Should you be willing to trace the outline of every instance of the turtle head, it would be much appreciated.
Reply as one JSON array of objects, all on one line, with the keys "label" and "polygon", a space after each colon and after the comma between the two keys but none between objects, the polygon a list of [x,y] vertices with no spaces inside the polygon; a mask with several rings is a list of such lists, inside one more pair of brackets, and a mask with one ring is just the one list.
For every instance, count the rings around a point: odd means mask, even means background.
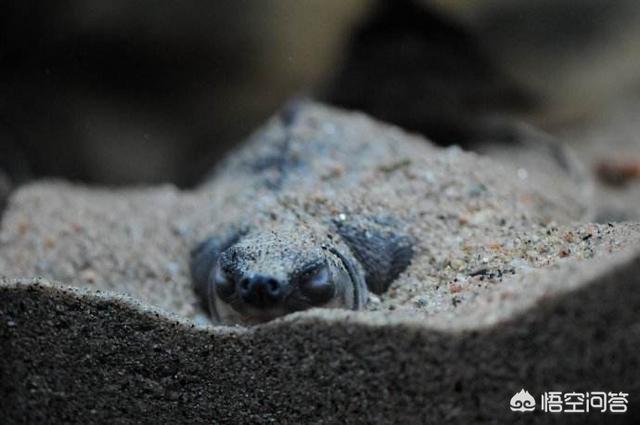
[{"label": "turtle head", "polygon": [[357,309],[363,305],[366,298],[366,286],[359,270],[350,258],[343,255],[333,246],[318,242],[313,232],[304,229],[280,230],[274,231],[250,232],[223,250],[212,265],[208,285],[208,301],[213,314],[226,323],[261,323],[297,311],[318,307]]}]

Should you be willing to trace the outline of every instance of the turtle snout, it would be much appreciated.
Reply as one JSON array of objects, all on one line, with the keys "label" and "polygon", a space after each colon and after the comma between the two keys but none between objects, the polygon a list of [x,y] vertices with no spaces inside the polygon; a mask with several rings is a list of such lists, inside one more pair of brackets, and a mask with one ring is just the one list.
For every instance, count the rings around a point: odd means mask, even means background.
[{"label": "turtle snout", "polygon": [[243,301],[248,304],[258,308],[267,308],[273,306],[283,299],[284,291],[284,285],[277,279],[270,276],[266,276],[258,274],[242,278],[239,283],[239,293]]}]

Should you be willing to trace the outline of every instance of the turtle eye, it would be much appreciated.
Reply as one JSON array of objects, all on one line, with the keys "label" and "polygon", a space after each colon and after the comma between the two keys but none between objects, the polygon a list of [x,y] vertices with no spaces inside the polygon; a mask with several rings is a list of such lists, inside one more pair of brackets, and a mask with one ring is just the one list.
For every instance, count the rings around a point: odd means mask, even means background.
[{"label": "turtle eye", "polygon": [[304,296],[308,297],[310,302],[315,305],[326,303],[334,297],[335,293],[335,288],[330,271],[327,265],[323,263],[323,265],[314,267],[303,273],[299,279],[299,286],[300,290]]},{"label": "turtle eye", "polygon": [[214,268],[213,275],[213,284],[217,295],[223,299],[228,299],[234,295],[236,288],[235,282],[233,280],[223,269],[219,260]]}]

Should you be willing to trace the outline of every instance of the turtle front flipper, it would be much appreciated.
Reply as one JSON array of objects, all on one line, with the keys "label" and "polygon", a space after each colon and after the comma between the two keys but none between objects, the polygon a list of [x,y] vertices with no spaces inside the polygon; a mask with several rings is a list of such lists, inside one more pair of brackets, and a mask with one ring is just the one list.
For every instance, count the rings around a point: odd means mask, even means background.
[{"label": "turtle front flipper", "polygon": [[211,310],[209,296],[209,284],[210,276],[221,253],[234,244],[237,243],[245,232],[234,228],[227,231],[219,235],[213,235],[199,244],[191,251],[190,262],[190,268],[193,288],[202,307],[210,314],[214,316],[215,312]]},{"label": "turtle front flipper", "polygon": [[391,283],[408,267],[413,256],[413,242],[411,238],[399,229],[392,219],[375,217],[371,218],[353,217],[333,220],[337,232],[349,247],[365,271],[365,279],[368,289],[375,294],[380,294],[386,291]]}]

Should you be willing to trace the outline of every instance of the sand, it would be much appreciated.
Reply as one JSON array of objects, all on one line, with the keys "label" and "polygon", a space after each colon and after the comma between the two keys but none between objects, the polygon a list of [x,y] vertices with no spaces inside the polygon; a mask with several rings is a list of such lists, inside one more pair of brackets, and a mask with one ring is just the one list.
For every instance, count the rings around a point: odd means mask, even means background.
[{"label": "sand", "polygon": [[[85,187],[62,182],[40,182],[22,188],[12,195],[0,229],[0,325],[2,378],[0,414],[10,422],[223,423],[491,423],[515,420],[549,423],[549,414],[516,415],[507,408],[510,397],[523,386],[533,394],[551,390],[584,391],[600,389],[629,392],[636,404],[640,374],[636,353],[640,343],[638,275],[640,267],[640,226],[632,223],[598,224],[587,222],[590,198],[581,183],[566,177],[550,184],[533,171],[454,148],[437,148],[426,141],[360,115],[311,104],[304,108],[302,123],[296,129],[296,143],[305,148],[316,138],[335,138],[334,169],[320,156],[308,162],[312,170],[341,170],[321,181],[293,178],[276,197],[260,188],[260,177],[240,172],[239,164],[282,135],[282,124],[274,118],[216,172],[213,179],[194,191],[182,192],[170,186],[119,190]],[[264,225],[267,212],[303,211],[315,219],[339,211],[386,211],[401,219],[419,242],[413,262],[384,296],[371,298],[367,311],[310,310],[255,327],[212,326],[199,310],[189,284],[188,253],[195,243],[246,213],[252,204],[252,220]],[[597,423],[601,416],[577,417]],[[367,148],[360,158],[352,153]],[[345,165],[343,158],[357,158]]]}]

